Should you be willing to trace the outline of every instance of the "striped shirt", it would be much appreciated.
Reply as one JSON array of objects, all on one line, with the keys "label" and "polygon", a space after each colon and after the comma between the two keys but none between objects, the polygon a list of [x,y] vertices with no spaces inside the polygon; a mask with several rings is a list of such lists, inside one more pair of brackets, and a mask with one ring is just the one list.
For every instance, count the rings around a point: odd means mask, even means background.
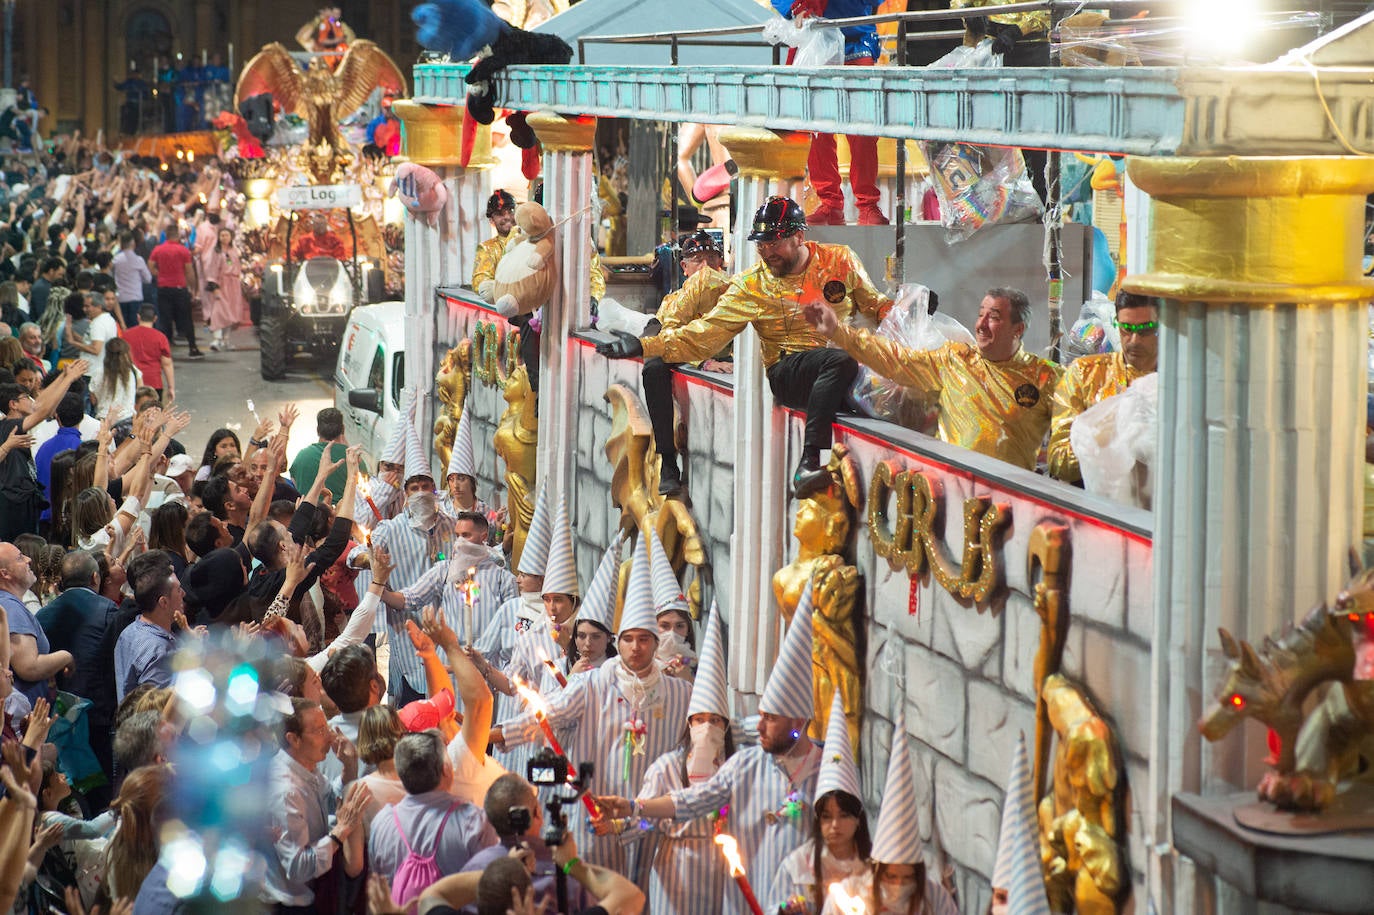
[{"label": "striped shirt", "polygon": [[[453,521],[440,514],[432,531],[425,532],[411,526],[408,517],[402,515],[379,523],[372,533],[371,544],[373,548],[380,546],[388,549],[394,568],[388,580],[388,588],[400,591],[416,583],[430,570],[439,554],[447,555],[455,540]],[[390,659],[388,667],[388,685],[393,695],[400,696],[401,681],[409,681],[412,687],[423,694],[425,685],[422,663],[416,654],[404,626],[406,615],[389,609],[378,617],[378,622],[386,626],[390,647]],[[361,574],[355,585],[361,593],[372,581],[369,571],[364,582]],[[349,559],[363,551],[358,549]]]},{"label": "striped shirt", "polygon": [[[572,763],[595,762],[597,793],[636,797],[649,765],[660,756],[674,749],[680,743],[690,701],[691,685],[682,679],[660,675],[650,695],[635,712],[617,684],[616,670],[622,665],[619,657],[613,657],[592,673],[572,678],[564,691],[549,699],[549,722],[556,728],[566,728],[571,734],[564,746]],[[638,885],[645,885],[649,853],[637,848],[627,849],[618,836],[588,836],[585,807],[576,805],[569,826],[577,832],[583,860],[622,873]],[[503,723],[503,735],[507,746],[543,740],[536,717],[528,712]],[[638,751],[627,751],[626,724],[633,719],[644,726],[643,743]]]},{"label": "striped shirt", "polygon": [[[714,813],[729,804],[729,817],[725,830],[736,839],[746,872],[753,876],[755,893],[761,901],[780,897],[774,885],[782,873],[783,860],[810,837],[812,817],[811,806],[821,754],[819,746],[813,745],[792,779],[777,758],[757,746],[744,747],[728,759],[711,779],[695,786],[670,791],[678,821],[692,820]],[[719,911],[728,915],[746,915],[748,910],[741,892],[727,892]],[[798,806],[788,813],[789,800],[799,801]]]},{"label": "striped shirt", "polygon": [[388,610],[389,631],[394,640],[392,646],[392,671],[399,669],[411,687],[422,693],[426,690],[423,665],[410,642],[404,626],[407,615],[417,615],[428,605],[439,606],[449,626],[457,635],[461,643],[472,644],[495,614],[498,607],[518,594],[514,576],[493,560],[485,560],[470,574],[476,590],[470,609],[465,591],[469,581],[469,568],[459,564],[456,559],[434,564],[412,585],[401,592],[405,600],[405,611]]},{"label": "striped shirt", "polygon": [[[716,915],[721,912],[726,894],[736,891],[727,863],[714,842],[714,819],[701,818],[681,823],[660,820],[655,833],[638,835],[657,838],[648,880],[649,911],[656,915]],[[687,787],[685,776],[686,748],[680,748],[661,756],[650,765],[638,796],[641,801],[665,795],[674,790]]]}]

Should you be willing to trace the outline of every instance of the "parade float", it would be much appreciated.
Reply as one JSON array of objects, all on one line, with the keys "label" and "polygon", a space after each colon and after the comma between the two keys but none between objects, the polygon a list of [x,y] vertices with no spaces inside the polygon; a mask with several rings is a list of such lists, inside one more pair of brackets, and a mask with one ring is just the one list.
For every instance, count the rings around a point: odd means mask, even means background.
[{"label": "parade float", "polygon": [[[931,861],[970,912],[987,908],[1006,776],[1020,735],[1031,750],[1047,892],[1055,910],[1080,912],[1367,911],[1374,838],[1350,820],[1292,823],[1331,799],[1368,733],[1368,701],[1355,660],[1369,586],[1359,578],[1305,636],[1280,634],[1312,605],[1334,600],[1348,579],[1347,551],[1360,542],[1366,303],[1374,291],[1361,266],[1365,195],[1374,189],[1374,122],[1365,116],[1374,25],[1363,19],[1266,66],[1129,66],[1105,53],[1084,67],[1000,69],[774,68],[760,65],[674,66],[676,52],[692,39],[666,11],[658,35],[627,37],[663,53],[658,66],[512,65],[490,82],[499,106],[531,113],[560,277],[542,311],[541,380],[534,394],[509,324],[467,287],[492,179],[483,163],[455,158],[470,130],[465,63],[442,61],[416,67],[414,99],[402,109],[407,156],[442,177],[451,207],[437,224],[406,219],[407,382],[424,390],[417,422],[446,430],[470,416],[480,489],[505,502],[518,529],[541,481],[568,500],[583,581],[618,530],[655,529],[699,613],[715,600],[727,624],[729,692],[737,714],[754,711],[802,577],[821,576],[815,643],[817,709],[839,693],[868,787],[881,784],[890,746],[905,739],[916,767],[916,818]],[[679,448],[686,459],[686,497],[660,497],[638,366],[597,356],[588,285],[597,118],[711,125],[735,169],[730,203],[742,215],[802,179],[811,130],[937,143],[1035,146],[1127,160],[1100,184],[1116,193],[1123,289],[1160,298],[1159,412],[1152,510],[1122,504],[878,419],[844,415],[836,425],[830,489],[795,503],[786,486],[801,445],[801,417],[773,403],[752,330],[738,337],[732,375],[679,367],[674,380]],[[830,227],[808,235],[863,251],[872,276],[921,283],[922,225],[893,228]],[[1289,670],[1311,665],[1317,629],[1338,662],[1321,675],[1323,710],[1275,721],[1234,680],[1267,695]],[[997,257],[972,246],[940,248],[936,256],[973,278],[948,300],[1000,283]],[[1262,783],[1285,823],[1237,816]],[[735,272],[755,262],[746,220],[738,220],[731,244]],[[1047,271],[1024,285],[1034,301],[1055,301],[1064,278]],[[1079,3],[1032,2],[1018,8],[1074,12]],[[1039,259],[1043,228],[1008,226],[1028,234]],[[899,40],[910,22],[933,14],[900,14]],[[902,161],[891,197],[906,196]]]}]

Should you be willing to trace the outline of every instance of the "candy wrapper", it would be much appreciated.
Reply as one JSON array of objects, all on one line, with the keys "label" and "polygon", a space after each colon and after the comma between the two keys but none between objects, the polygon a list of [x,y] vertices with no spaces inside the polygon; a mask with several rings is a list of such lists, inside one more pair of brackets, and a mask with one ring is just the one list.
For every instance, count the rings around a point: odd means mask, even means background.
[{"label": "candy wrapper", "polygon": [[[1037,221],[1043,213],[1043,205],[1028,175],[1019,148],[977,146],[964,143],[922,142],[918,145],[929,164],[932,184],[939,199],[941,220],[946,229],[946,240],[951,243],[962,241],[986,225]],[[990,39],[971,47],[961,46],[928,66],[937,69],[963,69],[1001,66],[1001,56],[992,52]]]},{"label": "candy wrapper", "polygon": [[1109,353],[1119,351],[1120,347],[1119,333],[1115,325],[1115,305],[1100,292],[1094,292],[1091,298],[1082,305],[1078,318],[1061,341],[1061,350],[1065,366],[1082,355]]},{"label": "candy wrapper", "polygon": [[[951,341],[975,343],[973,335],[959,321],[938,312],[932,313],[929,305],[930,289],[914,284],[905,284],[899,288],[895,304],[879,325],[876,332],[897,342],[909,349],[924,351],[934,350]],[[938,411],[935,402],[919,392],[890,381],[862,365],[852,392],[857,405],[868,415],[934,435]]]},{"label": "candy wrapper", "polygon": [[1106,399],[1087,409],[1074,420],[1070,435],[1070,443],[1079,462],[1085,489],[1119,502],[1147,509],[1151,508],[1153,467],[1155,462],[1157,426],[1158,376],[1152,373],[1137,380],[1123,393]]}]

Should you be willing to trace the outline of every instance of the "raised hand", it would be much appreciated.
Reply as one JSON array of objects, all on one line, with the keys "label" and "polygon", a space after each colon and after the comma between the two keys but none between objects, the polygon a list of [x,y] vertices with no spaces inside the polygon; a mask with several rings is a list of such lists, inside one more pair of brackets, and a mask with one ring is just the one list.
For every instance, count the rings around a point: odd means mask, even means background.
[{"label": "raised hand", "polygon": [[17,450],[26,449],[31,448],[34,442],[33,436],[22,431],[22,424],[14,426],[3,444],[4,449],[7,454]]},{"label": "raised hand", "polygon": [[371,549],[371,567],[373,580],[385,583],[395,568],[395,564],[392,560],[388,549],[382,545],[373,545]]},{"label": "raised hand", "polygon": [[299,416],[299,410],[295,403],[288,404],[279,411],[278,420],[283,430],[289,430],[292,426]]},{"label": "raised hand", "polygon": [[459,643],[456,635],[441,614],[434,606],[430,605],[423,609],[421,617],[421,627],[426,635],[431,637],[436,644],[447,648],[451,646],[457,647]]},{"label": "raised hand", "polygon": [[28,720],[28,724],[23,737],[23,746],[36,750],[42,746],[55,719],[49,715],[50,709],[50,703],[46,698],[40,697],[35,701]]},{"label": "raised hand", "polygon": [[288,559],[286,569],[284,588],[289,593],[294,593],[296,587],[300,585],[311,573],[317,563],[307,562],[310,551],[306,544],[301,545],[288,547]]},{"label": "raised hand", "polygon": [[405,624],[407,633],[414,648],[419,656],[436,654],[435,643],[431,637],[420,629],[412,619],[406,619]]}]

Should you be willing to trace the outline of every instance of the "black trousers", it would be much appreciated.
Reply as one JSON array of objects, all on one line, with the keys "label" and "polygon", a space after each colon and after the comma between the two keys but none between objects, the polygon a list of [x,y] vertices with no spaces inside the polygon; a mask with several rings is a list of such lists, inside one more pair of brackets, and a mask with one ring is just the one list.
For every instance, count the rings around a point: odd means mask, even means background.
[{"label": "black trousers", "polygon": [[642,375],[643,392],[653,431],[656,451],[662,455],[676,455],[673,424],[674,408],[672,393],[672,366],[657,356],[644,360]]},{"label": "black trousers", "polygon": [[531,389],[535,393],[539,391],[540,359],[540,333],[530,328],[531,315],[515,315],[508,320],[520,331],[519,355],[523,364],[526,368]]},{"label": "black trousers", "polygon": [[191,349],[196,349],[194,320],[192,313],[192,302],[189,290],[182,287],[158,287],[157,294],[158,317],[156,327],[168,337],[169,344],[174,341],[173,323],[178,332],[185,337]]},{"label": "black trousers", "polygon": [[858,363],[841,349],[814,349],[785,355],[767,370],[767,377],[774,397],[780,404],[805,411],[807,415],[803,446],[820,450],[829,449],[832,443],[832,425],[838,413],[844,408],[859,370]]}]

